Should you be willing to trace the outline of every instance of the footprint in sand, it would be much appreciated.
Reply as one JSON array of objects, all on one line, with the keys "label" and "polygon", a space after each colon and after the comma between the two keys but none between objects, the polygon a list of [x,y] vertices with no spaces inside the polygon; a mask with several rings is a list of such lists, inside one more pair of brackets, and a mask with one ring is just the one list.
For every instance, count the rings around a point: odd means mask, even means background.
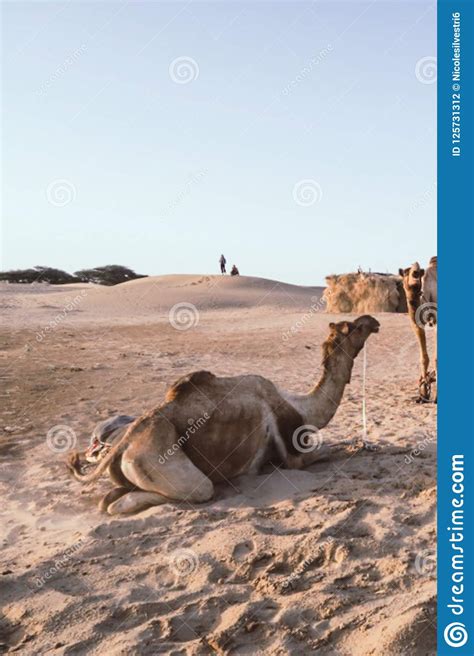
[{"label": "footprint in sand", "polygon": [[232,557],[236,562],[240,563],[247,559],[250,554],[256,549],[255,545],[252,540],[248,540],[237,544],[234,548],[232,553]]}]

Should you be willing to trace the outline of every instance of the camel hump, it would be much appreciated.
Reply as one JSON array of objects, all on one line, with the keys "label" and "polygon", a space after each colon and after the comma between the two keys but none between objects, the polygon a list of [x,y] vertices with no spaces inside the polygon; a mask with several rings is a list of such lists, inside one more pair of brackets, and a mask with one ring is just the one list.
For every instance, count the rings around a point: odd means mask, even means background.
[{"label": "camel hump", "polygon": [[181,401],[184,396],[211,385],[217,377],[209,371],[201,370],[199,371],[193,372],[179,379],[170,387],[166,395],[166,401],[171,402],[179,397]]},{"label": "camel hump", "polygon": [[429,265],[433,266],[437,266],[437,256],[433,256],[433,258],[432,256],[429,262]]}]

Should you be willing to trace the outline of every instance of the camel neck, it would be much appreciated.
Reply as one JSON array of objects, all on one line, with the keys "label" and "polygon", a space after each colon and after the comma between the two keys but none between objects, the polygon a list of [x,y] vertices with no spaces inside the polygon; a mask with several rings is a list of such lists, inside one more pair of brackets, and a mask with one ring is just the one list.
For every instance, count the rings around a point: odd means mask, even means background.
[{"label": "camel neck", "polygon": [[410,290],[406,293],[407,301],[408,313],[411,319],[414,319],[416,312],[419,307],[421,303],[421,290]]},{"label": "camel neck", "polygon": [[310,392],[304,397],[302,407],[306,423],[321,428],[325,427],[334,416],[341,401],[345,387],[350,381],[354,359],[344,353],[339,353],[336,358],[334,354],[330,357],[320,380]]}]

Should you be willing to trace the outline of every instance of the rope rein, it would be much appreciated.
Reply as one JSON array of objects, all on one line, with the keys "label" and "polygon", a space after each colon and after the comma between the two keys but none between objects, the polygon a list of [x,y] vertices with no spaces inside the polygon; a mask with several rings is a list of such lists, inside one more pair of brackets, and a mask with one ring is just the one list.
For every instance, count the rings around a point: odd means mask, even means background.
[{"label": "rope rein", "polygon": [[364,344],[363,353],[363,360],[362,383],[362,430],[363,434],[362,437],[364,441],[367,441],[367,425],[366,402],[366,382],[367,360],[367,340]]}]

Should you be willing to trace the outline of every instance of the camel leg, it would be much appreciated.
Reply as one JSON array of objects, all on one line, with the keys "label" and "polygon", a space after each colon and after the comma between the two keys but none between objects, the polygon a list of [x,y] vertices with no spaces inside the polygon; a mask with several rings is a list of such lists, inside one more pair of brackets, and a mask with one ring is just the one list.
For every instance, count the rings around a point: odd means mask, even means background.
[{"label": "camel leg", "polygon": [[418,326],[415,322],[414,326],[414,330],[419,344],[420,356],[420,361],[421,377],[426,378],[428,373],[429,365],[429,357],[427,348],[425,328]]},{"label": "camel leg", "polygon": [[130,491],[128,487],[117,487],[114,488],[102,498],[98,505],[99,509],[103,512],[107,511],[109,506],[115,502]]},{"label": "camel leg", "polygon": [[434,371],[435,379],[435,392],[433,396],[432,401],[437,404],[437,390],[438,384],[437,363],[437,328],[435,328],[434,350],[434,363],[435,367]]},{"label": "camel leg", "polygon": [[155,417],[148,433],[140,442],[130,445],[123,454],[121,468],[126,478],[141,491],[157,493],[170,500],[196,502],[203,502],[208,500],[213,496],[214,488],[212,482],[190,460],[178,444],[179,437],[173,426],[162,417]]},{"label": "camel leg", "polygon": [[127,490],[126,493],[121,496],[107,507],[107,512],[112,515],[121,514],[138,513],[152,506],[167,503],[169,503],[169,499],[158,494],[150,492],[134,491],[131,492]]},{"label": "camel leg", "polygon": [[425,329],[414,322],[413,325],[413,329],[417,338],[419,346],[420,360],[419,397],[418,402],[425,402],[429,400],[429,357],[427,347]]},{"label": "camel leg", "polygon": [[[110,468],[110,474],[113,480],[126,484],[112,490],[103,501],[102,508],[106,507],[109,514],[120,514],[137,512],[151,506],[176,501],[203,502],[212,498],[214,491],[213,484],[188,458],[179,445],[178,436],[173,426],[162,417],[155,417],[149,429],[139,442],[133,443],[123,452],[120,462],[113,462]],[[131,491],[130,486],[137,488]]]},{"label": "camel leg", "polygon": [[213,483],[199,470],[194,466],[183,452],[179,458],[177,451],[171,458],[177,458],[175,462],[162,465],[154,457],[149,455],[146,461],[123,461],[123,469],[126,476],[139,490],[158,494],[164,497],[167,501],[188,501],[194,503],[204,502],[212,498],[214,491]]},{"label": "camel leg", "polygon": [[118,457],[114,458],[109,466],[108,471],[110,477],[113,483],[117,486],[121,488],[128,488],[128,491],[134,487],[125,476],[122,471],[121,463],[122,459],[122,454],[119,454]]},{"label": "camel leg", "polygon": [[319,461],[326,460],[330,458],[336,451],[344,449],[347,445],[353,443],[350,441],[343,441],[335,443],[323,445],[310,451],[296,455],[292,454],[287,454],[285,461],[285,466],[290,469],[303,469]]}]

